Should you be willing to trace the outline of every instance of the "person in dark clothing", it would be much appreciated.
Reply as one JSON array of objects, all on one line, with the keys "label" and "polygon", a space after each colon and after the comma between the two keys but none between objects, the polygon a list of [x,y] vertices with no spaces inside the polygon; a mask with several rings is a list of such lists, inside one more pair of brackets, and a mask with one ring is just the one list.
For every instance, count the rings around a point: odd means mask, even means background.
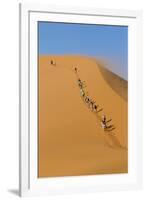
[{"label": "person in dark clothing", "polygon": [[54,65],[55,67],[56,63],[52,60],[50,61],[51,65]]},{"label": "person in dark clothing", "polygon": [[94,104],[93,107],[93,109],[96,113],[97,111],[98,105]]},{"label": "person in dark clothing", "polygon": [[74,71],[75,69],[75,73],[77,73],[77,68],[75,66]]},{"label": "person in dark clothing", "polygon": [[79,78],[78,80],[78,84],[81,89],[83,88],[83,84],[81,80]]}]

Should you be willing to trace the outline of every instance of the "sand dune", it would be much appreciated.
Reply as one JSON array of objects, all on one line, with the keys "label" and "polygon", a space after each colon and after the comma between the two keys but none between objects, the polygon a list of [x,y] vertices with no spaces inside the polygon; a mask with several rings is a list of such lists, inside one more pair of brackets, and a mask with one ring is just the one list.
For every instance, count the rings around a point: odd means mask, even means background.
[{"label": "sand dune", "polygon": [[[128,169],[127,157],[128,155],[127,138],[128,140],[127,131],[127,82],[107,70],[96,60],[91,58],[80,56],[48,56],[39,56],[39,152],[39,177],[65,176],[98,174],[117,173],[127,173]],[[78,67],[78,74],[81,79],[85,81],[89,95],[94,100],[104,109],[98,115],[91,111],[80,95],[80,91],[77,82],[77,78],[73,68]],[[107,132],[102,129],[99,120],[102,114],[106,114],[109,119],[112,118],[112,123],[115,127],[114,131]],[[51,58],[57,65],[50,65]]]}]

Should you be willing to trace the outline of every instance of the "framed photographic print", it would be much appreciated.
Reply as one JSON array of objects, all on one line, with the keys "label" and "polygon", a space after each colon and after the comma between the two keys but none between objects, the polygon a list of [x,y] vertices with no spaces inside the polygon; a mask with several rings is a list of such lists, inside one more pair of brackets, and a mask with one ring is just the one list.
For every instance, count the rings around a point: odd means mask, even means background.
[{"label": "framed photographic print", "polygon": [[25,196],[89,192],[134,189],[141,187],[142,167],[141,168],[142,120],[142,105],[141,101],[142,97],[141,84],[142,73],[141,52],[141,11],[105,10],[83,8],[73,8],[42,5],[20,4],[19,8],[20,12],[20,64],[20,157],[20,195]]}]

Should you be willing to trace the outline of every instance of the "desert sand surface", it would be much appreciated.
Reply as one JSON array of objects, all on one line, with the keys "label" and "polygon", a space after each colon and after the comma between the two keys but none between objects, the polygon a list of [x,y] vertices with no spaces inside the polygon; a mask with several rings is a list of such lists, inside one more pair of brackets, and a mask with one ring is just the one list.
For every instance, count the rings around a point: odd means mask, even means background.
[{"label": "desert sand surface", "polygon": [[[56,56],[43,55],[45,56],[39,56],[39,107],[39,123],[38,140],[39,138],[38,161],[39,166],[38,171],[38,177],[48,177],[65,176],[86,175],[104,174],[119,173],[128,173],[128,127],[127,86],[127,82],[116,75],[109,71],[97,60],[88,57],[71,55]],[[89,97],[98,103],[103,110],[102,112],[96,113],[91,110],[81,97],[77,81],[77,76],[85,82]],[[101,127],[100,118],[104,113],[108,119],[112,119],[111,124],[114,125],[115,129],[110,131],[106,131]],[[78,70],[78,74],[75,73],[74,69],[76,66]],[[53,60],[55,64],[53,65],[49,62]]]}]

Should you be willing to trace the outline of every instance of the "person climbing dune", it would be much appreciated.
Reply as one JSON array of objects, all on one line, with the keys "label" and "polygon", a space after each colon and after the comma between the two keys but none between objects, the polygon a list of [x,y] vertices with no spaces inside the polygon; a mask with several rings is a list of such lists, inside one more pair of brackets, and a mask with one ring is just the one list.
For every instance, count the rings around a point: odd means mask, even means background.
[{"label": "person climbing dune", "polygon": [[77,73],[77,68],[75,66],[74,71],[75,69],[75,73]]},{"label": "person climbing dune", "polygon": [[83,98],[85,95],[85,93],[83,89],[80,89],[80,93]]},{"label": "person climbing dune", "polygon": [[106,120],[106,116],[104,115],[102,115],[101,123],[101,127],[104,129],[108,128],[107,127]]},{"label": "person climbing dune", "polygon": [[55,66],[57,64],[52,60],[51,59],[50,64]]},{"label": "person climbing dune", "polygon": [[94,104],[93,108],[96,113],[97,111],[98,105]]},{"label": "person climbing dune", "polygon": [[92,110],[94,110],[94,108],[95,100],[94,102],[91,98],[89,104],[89,105]]},{"label": "person climbing dune", "polygon": [[85,98],[85,102],[88,103],[89,103],[90,99],[87,95]]},{"label": "person climbing dune", "polygon": [[50,65],[54,65],[54,61],[52,59],[50,63],[52,64]]},{"label": "person climbing dune", "polygon": [[78,84],[81,89],[82,89],[82,87],[83,85],[81,80],[79,78],[78,80]]}]

